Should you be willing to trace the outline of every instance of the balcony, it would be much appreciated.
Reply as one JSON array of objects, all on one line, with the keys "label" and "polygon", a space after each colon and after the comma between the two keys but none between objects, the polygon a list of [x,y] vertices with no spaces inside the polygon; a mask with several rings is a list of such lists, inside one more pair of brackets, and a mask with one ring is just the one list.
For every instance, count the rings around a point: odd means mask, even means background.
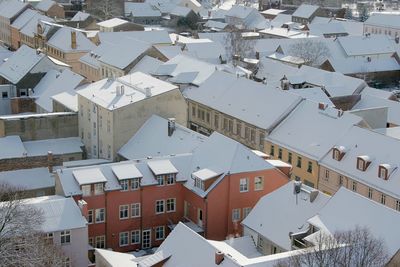
[{"label": "balcony", "polygon": [[[180,221],[188,227],[195,232],[199,234],[203,234],[204,233],[204,229],[195,223],[188,219],[188,218],[185,217],[180,220]],[[175,227],[178,224],[174,224],[171,220],[168,220],[168,228],[172,231]]]}]

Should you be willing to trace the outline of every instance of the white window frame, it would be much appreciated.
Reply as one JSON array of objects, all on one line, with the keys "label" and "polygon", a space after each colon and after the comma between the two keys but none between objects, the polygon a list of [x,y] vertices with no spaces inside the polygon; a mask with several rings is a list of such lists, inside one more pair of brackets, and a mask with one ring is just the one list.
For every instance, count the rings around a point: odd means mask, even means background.
[{"label": "white window frame", "polygon": [[[105,208],[100,208],[95,210],[95,223],[103,223],[105,222],[106,212]],[[101,220],[97,220],[100,218],[101,214],[103,215]]]},{"label": "white window frame", "polygon": [[94,222],[94,211],[93,209],[89,209],[88,211],[88,215],[87,218],[88,224],[93,224]]},{"label": "white window frame", "polygon": [[157,175],[156,178],[157,182],[157,186],[164,186],[165,184],[165,176],[163,175]]},{"label": "white window frame", "polygon": [[[165,213],[165,200],[161,199],[163,200],[156,200],[155,207],[155,213],[157,214],[161,214]],[[159,207],[162,207],[162,211],[157,211]]]},{"label": "white window frame", "polygon": [[175,174],[167,174],[166,176],[165,174],[166,185],[171,185],[175,184]]},{"label": "white window frame", "polygon": [[91,185],[89,184],[87,185],[82,185],[81,187],[82,195],[83,197],[90,196],[91,196],[92,192],[91,189]]},{"label": "white window frame", "polygon": [[106,242],[105,235],[101,235],[103,236],[96,236],[95,239],[95,247],[98,248],[105,248],[106,246]]},{"label": "white window frame", "polygon": [[244,208],[243,209],[243,219],[247,217],[251,211],[253,209],[250,207],[246,207]]},{"label": "white window frame", "polygon": [[119,208],[119,218],[120,220],[124,220],[129,218],[129,205],[125,204],[124,205],[120,205]]},{"label": "white window frame", "polygon": [[247,178],[240,178],[239,185],[239,190],[241,193],[244,192],[248,192],[249,190],[249,179]]},{"label": "white window frame", "polygon": [[[260,176],[258,176],[254,178],[254,191],[260,191],[264,189],[264,177]],[[259,179],[260,182],[256,181]]]},{"label": "white window frame", "polygon": [[[135,230],[131,231],[131,244],[140,244],[141,240],[141,230],[139,229],[137,230]],[[132,238],[136,237],[135,240]]]},{"label": "white window frame", "polygon": [[129,180],[122,180],[120,181],[121,191],[128,191],[129,189]]},{"label": "white window frame", "polygon": [[[169,198],[171,199],[166,199],[165,204],[166,208],[165,206],[165,209],[167,213],[175,212],[176,210],[176,198]],[[173,208],[174,209],[169,209],[169,203],[171,206],[171,202],[172,200]]]},{"label": "white window frame", "polygon": [[137,218],[141,217],[141,203],[132,203],[131,206],[131,218]]},{"label": "white window frame", "polygon": [[94,191],[95,195],[100,195],[104,194],[104,184],[102,183],[98,183],[94,184]]},{"label": "white window frame", "polygon": [[65,230],[60,232],[60,240],[61,244],[70,244],[71,242],[71,231],[69,230]]},{"label": "white window frame", "polygon": [[[155,228],[155,240],[164,240],[165,238],[165,227],[163,226],[158,226],[156,227]],[[159,235],[162,234],[161,236],[157,237],[157,235]]]},{"label": "white window frame", "polygon": [[232,222],[236,222],[240,221],[240,208],[235,208],[237,209],[232,209]]},{"label": "white window frame", "polygon": [[131,189],[132,191],[139,190],[140,186],[140,179],[138,178],[135,178],[131,179]]},{"label": "white window frame", "polygon": [[[130,244],[129,239],[129,232],[120,232],[119,235],[119,247],[124,247],[129,245]],[[126,242],[121,242],[124,241],[125,241],[126,238]]]}]

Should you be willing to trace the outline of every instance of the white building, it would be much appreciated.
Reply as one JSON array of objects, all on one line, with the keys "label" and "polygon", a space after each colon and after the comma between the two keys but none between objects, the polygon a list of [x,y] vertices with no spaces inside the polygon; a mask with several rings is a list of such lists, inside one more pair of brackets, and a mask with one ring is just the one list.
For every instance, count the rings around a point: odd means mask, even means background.
[{"label": "white building", "polygon": [[373,13],[364,23],[364,34],[368,33],[373,34],[382,34],[387,35],[393,38],[398,37],[400,36],[400,19],[398,14],[391,14],[377,13]]}]

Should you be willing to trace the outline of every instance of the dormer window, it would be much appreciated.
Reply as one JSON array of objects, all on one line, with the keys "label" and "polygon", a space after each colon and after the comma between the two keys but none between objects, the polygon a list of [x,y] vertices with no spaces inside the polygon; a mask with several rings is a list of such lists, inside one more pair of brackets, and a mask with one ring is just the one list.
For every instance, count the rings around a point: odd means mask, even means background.
[{"label": "dormer window", "polygon": [[389,172],[391,168],[392,167],[388,164],[380,164],[378,168],[378,177],[382,179],[387,180],[389,177],[390,172],[389,174]]},{"label": "dormer window", "polygon": [[195,187],[196,187],[204,191],[204,183],[200,178],[196,177],[194,178],[195,182]]},{"label": "dormer window", "polygon": [[332,151],[332,156],[334,160],[340,161],[343,157],[345,154],[345,148],[342,146],[335,146]]},{"label": "dormer window", "polygon": [[157,183],[159,186],[163,186],[165,183],[164,179],[164,175],[157,175],[156,180],[157,178]]},{"label": "dormer window", "polygon": [[81,188],[81,190],[83,194],[83,196],[90,196],[91,194],[91,185],[82,185]]},{"label": "dormer window", "polygon": [[102,183],[98,183],[94,185],[94,191],[95,195],[100,195],[104,193],[104,184]]},{"label": "dormer window", "polygon": [[166,177],[166,183],[167,185],[171,185],[175,183],[175,174],[167,174]]},{"label": "dormer window", "polygon": [[367,169],[371,162],[370,158],[367,156],[360,156],[358,157],[357,158],[357,169],[361,171],[365,171]]}]

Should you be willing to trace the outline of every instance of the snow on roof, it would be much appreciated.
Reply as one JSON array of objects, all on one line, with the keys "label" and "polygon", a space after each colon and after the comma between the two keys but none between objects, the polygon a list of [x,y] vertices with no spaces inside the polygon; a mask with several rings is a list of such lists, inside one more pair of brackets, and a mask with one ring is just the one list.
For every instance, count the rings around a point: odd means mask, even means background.
[{"label": "snow on roof", "polygon": [[94,253],[103,259],[112,267],[124,266],[129,267],[138,267],[138,263],[134,261],[137,260],[135,256],[129,253],[125,253],[117,252],[106,249],[98,249],[96,248]]},{"label": "snow on roof", "polygon": [[266,159],[266,161],[275,167],[280,167],[291,168],[292,166],[292,165],[281,160],[278,160]]},{"label": "snow on roof", "polygon": [[192,175],[204,181],[208,180],[212,178],[214,178],[222,174],[218,173],[217,173],[212,170],[205,168],[195,172],[194,171]]},{"label": "snow on roof", "polygon": [[19,136],[6,136],[1,138],[0,139],[0,147],[2,148],[0,151],[0,159],[15,158],[20,158],[26,155],[27,152]]},{"label": "snow on roof", "polygon": [[102,159],[87,159],[83,160],[79,160],[63,162],[63,167],[68,168],[79,167],[86,166],[97,165],[101,164],[110,163],[110,160]]},{"label": "snow on roof", "polygon": [[152,160],[147,163],[149,167],[155,175],[159,175],[168,174],[177,173],[178,171],[172,163],[168,160]]},{"label": "snow on roof", "polygon": [[[48,45],[56,48],[61,50],[65,52],[79,52],[90,51],[94,49],[96,47],[94,43],[93,43],[80,31],[67,27],[62,27],[54,33],[54,34],[47,42]],[[73,32],[73,30],[76,34],[76,44],[77,46],[75,50],[71,46],[71,32]]]},{"label": "snow on roof", "polygon": [[[373,188],[381,192],[392,196],[396,198],[400,198],[400,173],[398,169],[394,170],[389,176],[387,180],[378,177],[378,169],[380,164],[389,164],[398,168],[399,164],[397,152],[400,148],[400,140],[385,135],[371,130],[362,128],[354,125],[347,133],[336,140],[333,146],[343,146],[347,148],[346,155],[339,161],[333,159],[331,152],[326,154],[320,161],[321,165],[346,176],[365,185]],[[372,159],[371,163],[365,171],[357,170],[357,157],[367,155]]]},{"label": "snow on roof", "polygon": [[339,189],[322,208],[318,211],[316,215],[308,220],[308,222],[325,232],[332,234],[339,232],[348,231],[357,227],[366,227],[375,238],[382,239],[388,252],[390,259],[400,248],[400,241],[397,237],[399,236],[400,232],[397,226],[400,221],[400,213],[392,209],[378,203],[359,194],[355,193],[344,187],[340,187]]},{"label": "snow on roof", "polygon": [[377,132],[388,136],[393,138],[400,139],[400,126],[396,126],[398,127],[383,128],[375,129],[372,130]]},{"label": "snow on roof", "polygon": [[385,99],[388,99],[394,96],[394,92],[388,91],[382,89],[378,89],[370,87],[365,87],[361,92],[360,94],[363,95],[368,95]]},{"label": "snow on roof", "polygon": [[182,53],[182,48],[181,46],[169,45],[171,46],[161,45],[154,45],[154,49],[155,48],[169,60]]},{"label": "snow on roof", "polygon": [[214,30],[221,30],[225,29],[228,25],[228,24],[223,22],[211,20],[208,20],[204,25],[204,27],[210,28]]},{"label": "snow on roof", "polygon": [[198,103],[202,104],[248,123],[256,126],[262,129],[270,130],[278,121],[292,111],[297,104],[301,101],[300,97],[288,93],[280,89],[275,88],[243,78],[238,78],[233,75],[218,71],[216,71],[198,88],[191,88],[185,91],[187,98]]},{"label": "snow on roof", "polygon": [[319,87],[313,87],[315,88],[295,89],[290,89],[289,92],[296,94],[306,99],[319,103],[324,103],[331,107],[332,107],[336,106],[333,103],[323,90]]},{"label": "snow on roof", "polygon": [[365,25],[369,25],[385,27],[393,28],[398,29],[400,28],[400,24],[399,15],[392,14],[374,13],[364,22]]},{"label": "snow on roof", "polygon": [[71,112],[54,112],[52,113],[34,113],[22,114],[24,113],[18,114],[6,115],[0,116],[0,120],[18,120],[32,118],[39,118],[44,117],[42,118],[51,117],[71,115],[75,115],[77,113]]},{"label": "snow on roof", "polygon": [[[140,72],[136,72],[116,79],[104,79],[89,85],[82,89],[77,91],[78,94],[95,103],[109,110],[114,110],[143,100],[149,97],[155,96],[174,90],[179,90],[176,86],[166,82],[162,81],[151,76]],[[124,93],[120,95],[116,94],[117,87],[121,87],[122,85],[124,89]]]},{"label": "snow on roof", "polygon": [[221,64],[221,59],[226,61],[227,55],[226,48],[224,47],[219,43],[210,41],[211,42],[197,43],[189,43],[185,45],[185,52],[190,55],[196,58],[215,64]]},{"label": "snow on roof", "polygon": [[91,16],[90,14],[85,12],[79,11],[71,18],[71,21],[84,21]]},{"label": "snow on roof", "polygon": [[19,30],[31,20],[34,16],[39,14],[36,10],[30,9],[26,9],[22,14],[17,17],[11,25],[14,28]]},{"label": "snow on roof", "polygon": [[[345,113],[339,117],[339,110],[328,106],[325,110],[319,110],[319,103],[307,100],[303,100],[266,138],[266,140],[300,154],[305,155],[310,159],[319,160],[330,150],[337,140],[347,132],[352,126],[362,122],[362,118],[350,113]],[[300,142],[297,140],[303,140]]]},{"label": "snow on roof", "polygon": [[0,2],[0,16],[3,17],[7,19],[11,19],[17,15],[22,10],[26,8],[28,4],[17,0],[4,0]]},{"label": "snow on roof", "polygon": [[347,56],[376,55],[379,54],[393,53],[396,52],[395,45],[394,41],[389,38],[388,36],[384,35],[372,35],[368,37],[362,36],[356,36],[338,37],[337,39],[343,49],[344,49]]},{"label": "snow on roof", "polygon": [[260,14],[273,15],[277,15],[281,13],[287,11],[285,10],[271,8],[266,10],[265,10],[259,13],[262,13]]},{"label": "snow on roof", "polygon": [[111,168],[114,174],[115,174],[119,181],[128,179],[141,178],[143,177],[143,174],[136,168],[134,164],[128,164],[123,164],[112,166]]},{"label": "snow on roof", "polygon": [[140,72],[147,74],[149,74],[154,73],[159,66],[163,64],[163,62],[155,58],[145,55],[132,69],[129,73]]},{"label": "snow on roof", "polygon": [[17,84],[25,75],[31,71],[33,67],[41,61],[46,56],[42,53],[38,53],[33,49],[23,44],[10,58],[0,66],[0,76],[1,76],[13,84]]},{"label": "snow on roof", "polygon": [[236,18],[244,19],[248,17],[252,12],[257,11],[255,8],[243,6],[241,5],[235,5],[227,12],[226,16],[231,17],[238,17]]},{"label": "snow on roof", "polygon": [[167,128],[169,121],[156,115],[152,115],[135,134],[117,153],[127,159],[145,158],[145,157],[150,156],[154,157],[175,154],[179,154],[190,153],[207,139],[207,137],[178,124],[175,124],[175,129],[171,136],[168,136]]},{"label": "snow on roof", "polygon": [[82,148],[84,145],[79,137],[70,137],[66,138],[62,138],[43,140],[28,141],[22,142],[29,156],[40,156],[47,155],[48,151],[51,151],[54,155],[58,155],[78,153],[82,153]]},{"label": "snow on roof", "polygon": [[35,8],[41,11],[47,12],[53,5],[58,4],[55,1],[51,0],[41,0],[36,6],[35,4]]},{"label": "snow on roof", "polygon": [[144,42],[147,42],[151,44],[171,44],[171,40],[169,36],[169,33],[165,30],[155,30],[153,31],[135,31],[113,32],[99,32],[98,34],[100,42],[108,41],[109,42],[114,42],[125,37],[140,40]]},{"label": "snow on roof", "polygon": [[307,18],[307,19],[311,17],[319,8],[319,6],[306,4],[301,4],[292,15],[292,16],[297,17],[303,18]]},{"label": "snow on roof", "polygon": [[[20,33],[28,36],[32,38],[34,38],[34,34],[36,33],[38,23],[43,22],[53,22],[55,21],[51,18],[46,16],[39,13],[37,13],[20,29]],[[44,33],[47,33],[50,27],[45,27],[45,29]]]},{"label": "snow on roof", "polygon": [[68,108],[70,110],[74,112],[78,112],[78,98],[76,93],[75,91],[73,92],[62,92],[58,94],[51,96],[52,101],[56,101],[61,104]]},{"label": "snow on roof", "polygon": [[125,16],[141,17],[161,17],[161,12],[157,9],[153,7],[150,3],[146,2],[142,3],[130,2],[126,2],[124,3],[125,9],[124,7]]},{"label": "snow on roof", "polygon": [[45,75],[40,81],[33,89],[33,97],[36,98],[35,103],[48,112],[52,112],[53,108],[52,97],[57,94],[64,93],[71,95],[75,95],[75,89],[84,79],[83,77],[75,73],[68,69],[62,70],[64,71],[52,70],[48,71]]},{"label": "snow on roof", "polygon": [[85,169],[73,170],[72,172],[74,177],[79,184],[79,185],[83,185],[97,183],[103,183],[108,181],[101,171],[97,168],[92,168],[90,169]]},{"label": "snow on roof", "polygon": [[128,21],[123,19],[117,18],[111,18],[113,19],[109,19],[98,23],[96,24],[101,27],[111,28],[119,26],[130,22]]},{"label": "snow on roof", "polygon": [[310,197],[310,192],[315,190],[302,184],[302,189],[298,195],[294,194],[294,181],[290,181],[289,183],[266,195],[260,199],[247,217],[242,222],[243,225],[253,230],[285,250],[292,250],[291,244],[290,233],[296,233],[307,230],[308,226],[306,222],[310,217],[315,215],[329,200],[329,196],[321,192],[319,192],[315,200],[311,202]]},{"label": "snow on roof", "polygon": [[61,196],[46,196],[44,197],[40,197],[28,199],[25,200],[24,203],[42,211],[44,221],[41,225],[41,230],[48,233],[51,232],[55,232],[64,230],[68,230],[86,227],[87,222],[76,203],[74,199],[70,198],[66,198]]},{"label": "snow on roof", "polygon": [[260,31],[258,31],[262,34],[272,35],[275,36],[289,38],[299,38],[314,37],[312,36],[308,36],[306,32],[298,30],[285,28],[275,27],[272,27],[264,29]]},{"label": "snow on roof", "polygon": [[344,27],[342,23],[338,23],[332,22],[330,23],[313,23],[308,26],[309,28],[310,35],[321,36],[332,34],[348,34]]},{"label": "snow on roof", "polygon": [[272,20],[271,21],[271,25],[273,25],[275,27],[280,27],[286,23],[291,22],[292,20],[292,15],[281,13],[283,14],[279,14]]},{"label": "snow on roof", "polygon": [[174,77],[170,80],[176,83],[184,83],[191,84],[199,86],[215,72],[215,65],[204,61],[199,60],[187,55],[180,54],[168,61],[159,66],[156,71],[151,74],[159,76],[170,76]]},{"label": "snow on roof", "polygon": [[53,176],[49,171],[48,168],[33,168],[31,169],[25,169],[10,171],[6,171],[0,172],[0,183],[5,183],[17,188],[20,188],[26,190],[32,190],[50,188],[55,186],[55,180]]},{"label": "snow on roof", "polygon": [[400,102],[392,100],[382,98],[367,94],[363,94],[365,95],[361,95],[361,99],[353,106],[352,110],[356,110],[373,108],[378,107],[388,107],[388,122],[393,123],[397,125],[400,125],[400,119],[398,115],[400,114]]},{"label": "snow on roof", "polygon": [[190,8],[181,6],[177,6],[171,10],[170,15],[173,15],[181,17],[185,17],[189,15],[189,14],[192,10]]}]

